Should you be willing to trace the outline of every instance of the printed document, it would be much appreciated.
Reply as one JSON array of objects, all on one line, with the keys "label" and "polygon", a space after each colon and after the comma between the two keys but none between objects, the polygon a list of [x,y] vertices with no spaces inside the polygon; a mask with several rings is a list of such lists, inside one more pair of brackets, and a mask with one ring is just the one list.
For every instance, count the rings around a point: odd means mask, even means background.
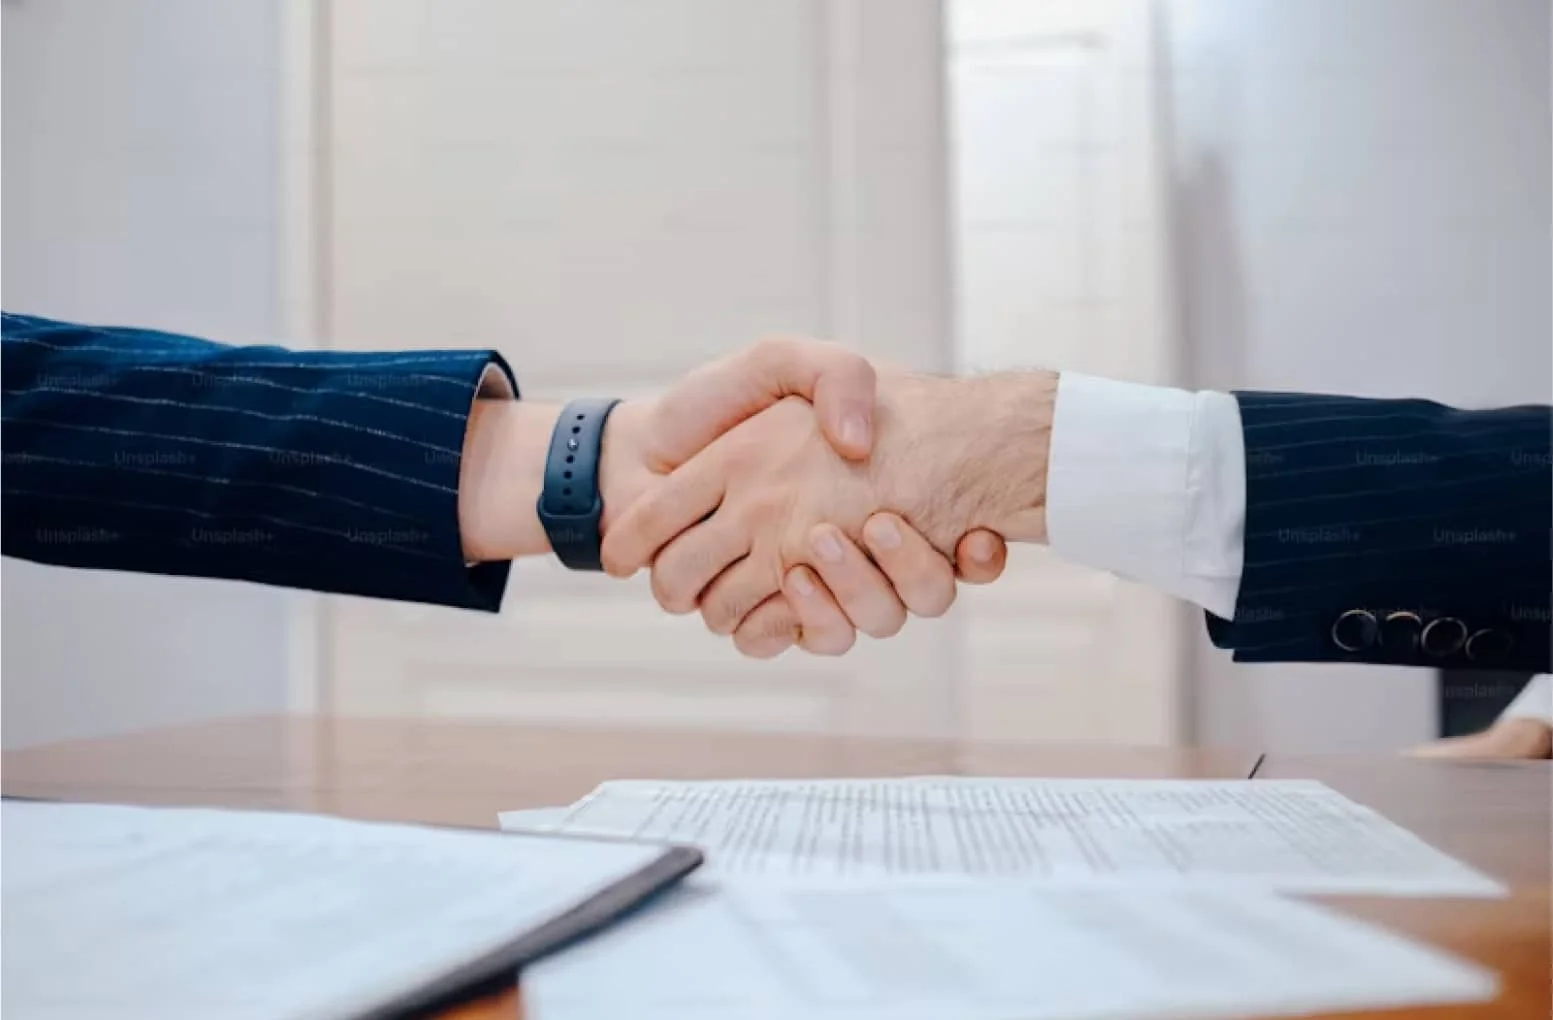
[{"label": "printed document", "polygon": [[301,815],[2,801],[0,807],[4,860],[0,1011],[7,1017],[221,1018],[228,1020],[355,1017],[379,1009],[487,955],[657,860],[662,848],[367,823]]},{"label": "printed document", "polygon": [[906,779],[778,780],[690,782],[629,781],[605,783],[563,813],[502,815],[503,828],[624,837],[695,844],[707,851],[706,874],[814,879],[893,876],[1017,877],[1046,884],[1213,884],[1312,893],[1502,896],[1503,885],[1432,847],[1370,808],[1357,804],[1320,782],[1300,780],[1243,781],[1036,779],[923,777]]},{"label": "printed document", "polygon": [[1319,908],[1258,891],[1043,889],[995,881],[945,886],[889,882],[821,887],[742,880],[716,882],[692,878],[642,914],[590,941],[524,972],[525,1008],[547,1020],[793,1020],[1018,1020],[1276,1015],[1481,1001],[1497,994],[1493,973]]}]

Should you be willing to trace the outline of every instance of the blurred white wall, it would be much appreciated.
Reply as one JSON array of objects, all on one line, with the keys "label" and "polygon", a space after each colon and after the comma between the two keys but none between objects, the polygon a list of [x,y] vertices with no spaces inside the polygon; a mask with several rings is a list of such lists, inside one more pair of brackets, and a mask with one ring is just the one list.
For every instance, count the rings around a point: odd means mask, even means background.
[{"label": "blurred white wall", "polygon": [[[1058,89],[1041,108],[1100,133],[1062,141],[1039,111],[988,106],[1033,153],[1075,149],[1057,182],[1034,173],[1009,185],[1022,195],[1063,196],[1036,219],[1088,220],[1140,240],[1138,251],[1068,230],[1036,259],[1021,251],[998,286],[1040,313],[1018,332],[1060,347],[1028,358],[1151,378],[1169,368],[1156,349],[1105,343],[1072,312],[1115,292],[1153,292],[1152,278],[1124,259],[1153,243],[1153,212],[1142,196],[1105,201],[1150,113],[1129,73],[1159,86],[1183,341],[1191,385],[1427,394],[1466,404],[1549,399],[1548,13],[1547,0],[1160,0],[1162,68],[1122,59],[1034,70]],[[259,0],[7,0],[3,49],[4,301],[7,309],[182,329],[234,340],[269,339],[282,331],[282,191],[282,5]],[[702,303],[705,279],[675,300],[645,284],[694,263],[619,253],[622,284],[646,288],[639,307],[656,318],[616,326],[632,306],[605,298],[587,306],[589,343],[616,343],[618,381],[650,385],[750,332],[757,312],[779,325],[848,335],[871,353],[926,365],[948,360],[938,161],[923,150],[940,142],[934,0],[854,0],[765,6],[751,29],[715,1],[665,7],[701,31],[672,31],[623,3],[609,33],[568,4],[523,9],[585,54],[612,40],[643,66],[680,59],[778,76],[742,83],[805,126],[795,165],[767,158],[764,178],[713,155],[720,176],[689,192],[669,159],[652,176],[594,161],[555,182],[637,181],[594,213],[607,232],[593,250],[574,226],[559,235],[584,269],[614,254],[622,200],[652,211],[674,196],[723,198],[791,242],[760,254],[799,265],[792,301]],[[10,745],[286,706],[290,595],[253,587],[41,569],[6,561],[3,600],[4,743]],[[488,71],[511,89],[515,49],[478,19],[519,17],[497,4],[361,0],[343,5],[342,55],[334,129],[343,134],[336,227],[367,222],[375,199],[404,219],[423,205],[432,218],[530,181],[473,158],[463,170],[488,187],[387,189],[436,150],[413,145],[401,164],[375,164],[362,132],[392,153],[405,131],[392,88],[422,87],[426,125],[483,135],[486,92],[449,105],[445,92]],[[1278,749],[1375,749],[1426,738],[1434,724],[1433,674],[1372,668],[1241,667],[1203,646],[1193,656],[1197,739]],[[560,390],[582,382],[548,327],[511,331],[510,278],[469,299],[474,274],[451,258],[452,301],[429,300],[425,267],[413,267],[416,287],[388,287],[343,255],[334,338],[347,344],[410,341],[349,317],[405,296],[466,316],[462,331],[425,330],[443,342],[487,342],[494,331],[524,356],[525,377]],[[1017,672],[1020,701],[966,702],[968,717],[1023,720],[1137,740],[1105,719],[1105,699],[1030,702],[1028,649],[984,668]],[[426,80],[349,64],[376,46],[391,55],[469,44],[487,59]],[[670,121],[768,130],[738,99],[683,86],[683,106],[655,112]],[[929,634],[917,652],[925,674],[984,669]],[[1031,629],[1030,592],[1004,585],[1011,596],[991,630]],[[1046,4],[1075,25],[1149,0]],[[532,114],[564,139],[570,114],[544,96]],[[727,130],[683,137],[679,160],[727,143]],[[742,273],[743,262],[707,247],[707,278]],[[1014,646],[985,628],[967,633],[973,654]],[[844,669],[897,681],[865,654]],[[766,181],[792,204],[741,198]],[[479,690],[510,688],[511,665],[502,663]],[[629,119],[605,97],[594,111],[604,125]],[[577,307],[523,303],[575,325]],[[766,32],[744,52],[723,42]],[[528,137],[502,109],[516,146]],[[656,335],[647,358],[628,345]],[[1046,611],[1055,631],[1082,633]],[[843,690],[828,673],[815,691]],[[382,259],[409,249],[382,244]]]},{"label": "blurred white wall", "polygon": [[[189,331],[232,340],[273,339],[281,324],[277,282],[280,5],[265,0],[42,0],[5,4],[3,44],[3,299],[7,310]],[[54,569],[6,560],[3,581],[3,737],[5,746],[146,727],[221,714],[280,710],[286,702],[287,594],[258,587]]]},{"label": "blurred white wall", "polygon": [[[1330,391],[1381,396],[1427,396],[1467,406],[1549,401],[1553,378],[1550,241],[1549,3],[1536,0],[1162,0],[1174,158],[1171,167],[1183,333],[1193,386]],[[1367,750],[1410,744],[1434,736],[1437,710],[1435,672],[1381,667],[1237,666],[1200,636],[1196,659],[1198,740],[1284,750]]]}]

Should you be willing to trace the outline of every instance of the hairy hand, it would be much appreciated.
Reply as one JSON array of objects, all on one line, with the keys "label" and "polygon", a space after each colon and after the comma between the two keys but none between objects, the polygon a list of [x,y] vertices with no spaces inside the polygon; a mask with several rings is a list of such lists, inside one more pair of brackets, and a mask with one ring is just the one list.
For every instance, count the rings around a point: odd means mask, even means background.
[{"label": "hairy hand", "polygon": [[1511,718],[1498,721],[1487,729],[1473,734],[1445,738],[1412,750],[1411,754],[1417,757],[1478,760],[1533,760],[1553,758],[1553,724],[1537,718]]},{"label": "hairy hand", "polygon": [[894,376],[881,386],[877,414],[879,441],[870,469],[881,506],[898,511],[941,552],[953,556],[959,537],[983,528],[1013,541],[1045,542],[1044,509],[1047,462],[1057,383],[1055,372],[1021,372],[965,378],[948,378],[906,374]]}]

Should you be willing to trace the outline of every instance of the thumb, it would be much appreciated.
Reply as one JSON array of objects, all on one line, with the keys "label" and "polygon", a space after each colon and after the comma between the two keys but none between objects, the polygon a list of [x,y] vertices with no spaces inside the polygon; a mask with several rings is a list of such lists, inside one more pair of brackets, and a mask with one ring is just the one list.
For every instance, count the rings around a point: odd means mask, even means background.
[{"label": "thumb", "polygon": [[798,395],[814,404],[824,434],[838,453],[857,460],[866,457],[871,450],[876,382],[874,369],[867,359],[838,345],[811,340],[781,338],[767,340],[691,371],[657,402],[647,444],[650,467],[664,473],[683,464],[725,432],[788,396]]},{"label": "thumb", "polygon": [[973,584],[986,584],[997,580],[1006,566],[1007,547],[1002,535],[983,529],[975,529],[964,536],[957,542],[955,561],[959,577],[963,582]]},{"label": "thumb", "polygon": [[876,400],[877,380],[875,368],[867,359],[838,347],[826,349],[810,398],[821,426],[830,444],[841,456],[854,460],[865,460],[872,450],[874,409]]}]

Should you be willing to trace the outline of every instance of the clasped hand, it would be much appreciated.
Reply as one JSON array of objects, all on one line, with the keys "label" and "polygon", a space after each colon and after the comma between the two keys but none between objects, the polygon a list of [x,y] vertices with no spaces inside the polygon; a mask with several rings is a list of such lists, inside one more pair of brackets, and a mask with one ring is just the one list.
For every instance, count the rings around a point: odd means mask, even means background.
[{"label": "clasped hand", "polygon": [[744,655],[768,658],[795,644],[815,654],[839,655],[853,646],[856,629],[880,639],[898,633],[908,615],[941,616],[954,600],[957,580],[986,583],[1001,575],[1007,550],[1002,539],[932,492],[933,480],[914,475],[912,432],[932,425],[930,416],[909,413],[906,403],[930,401],[933,381],[891,376],[882,393],[871,364],[856,354],[815,341],[771,340],[699,369],[655,402],[628,402],[612,416],[602,464],[616,505],[606,512],[602,550],[605,570],[620,578],[650,567],[653,595],[666,611],[682,614],[699,610],[711,631],[730,636]]}]

